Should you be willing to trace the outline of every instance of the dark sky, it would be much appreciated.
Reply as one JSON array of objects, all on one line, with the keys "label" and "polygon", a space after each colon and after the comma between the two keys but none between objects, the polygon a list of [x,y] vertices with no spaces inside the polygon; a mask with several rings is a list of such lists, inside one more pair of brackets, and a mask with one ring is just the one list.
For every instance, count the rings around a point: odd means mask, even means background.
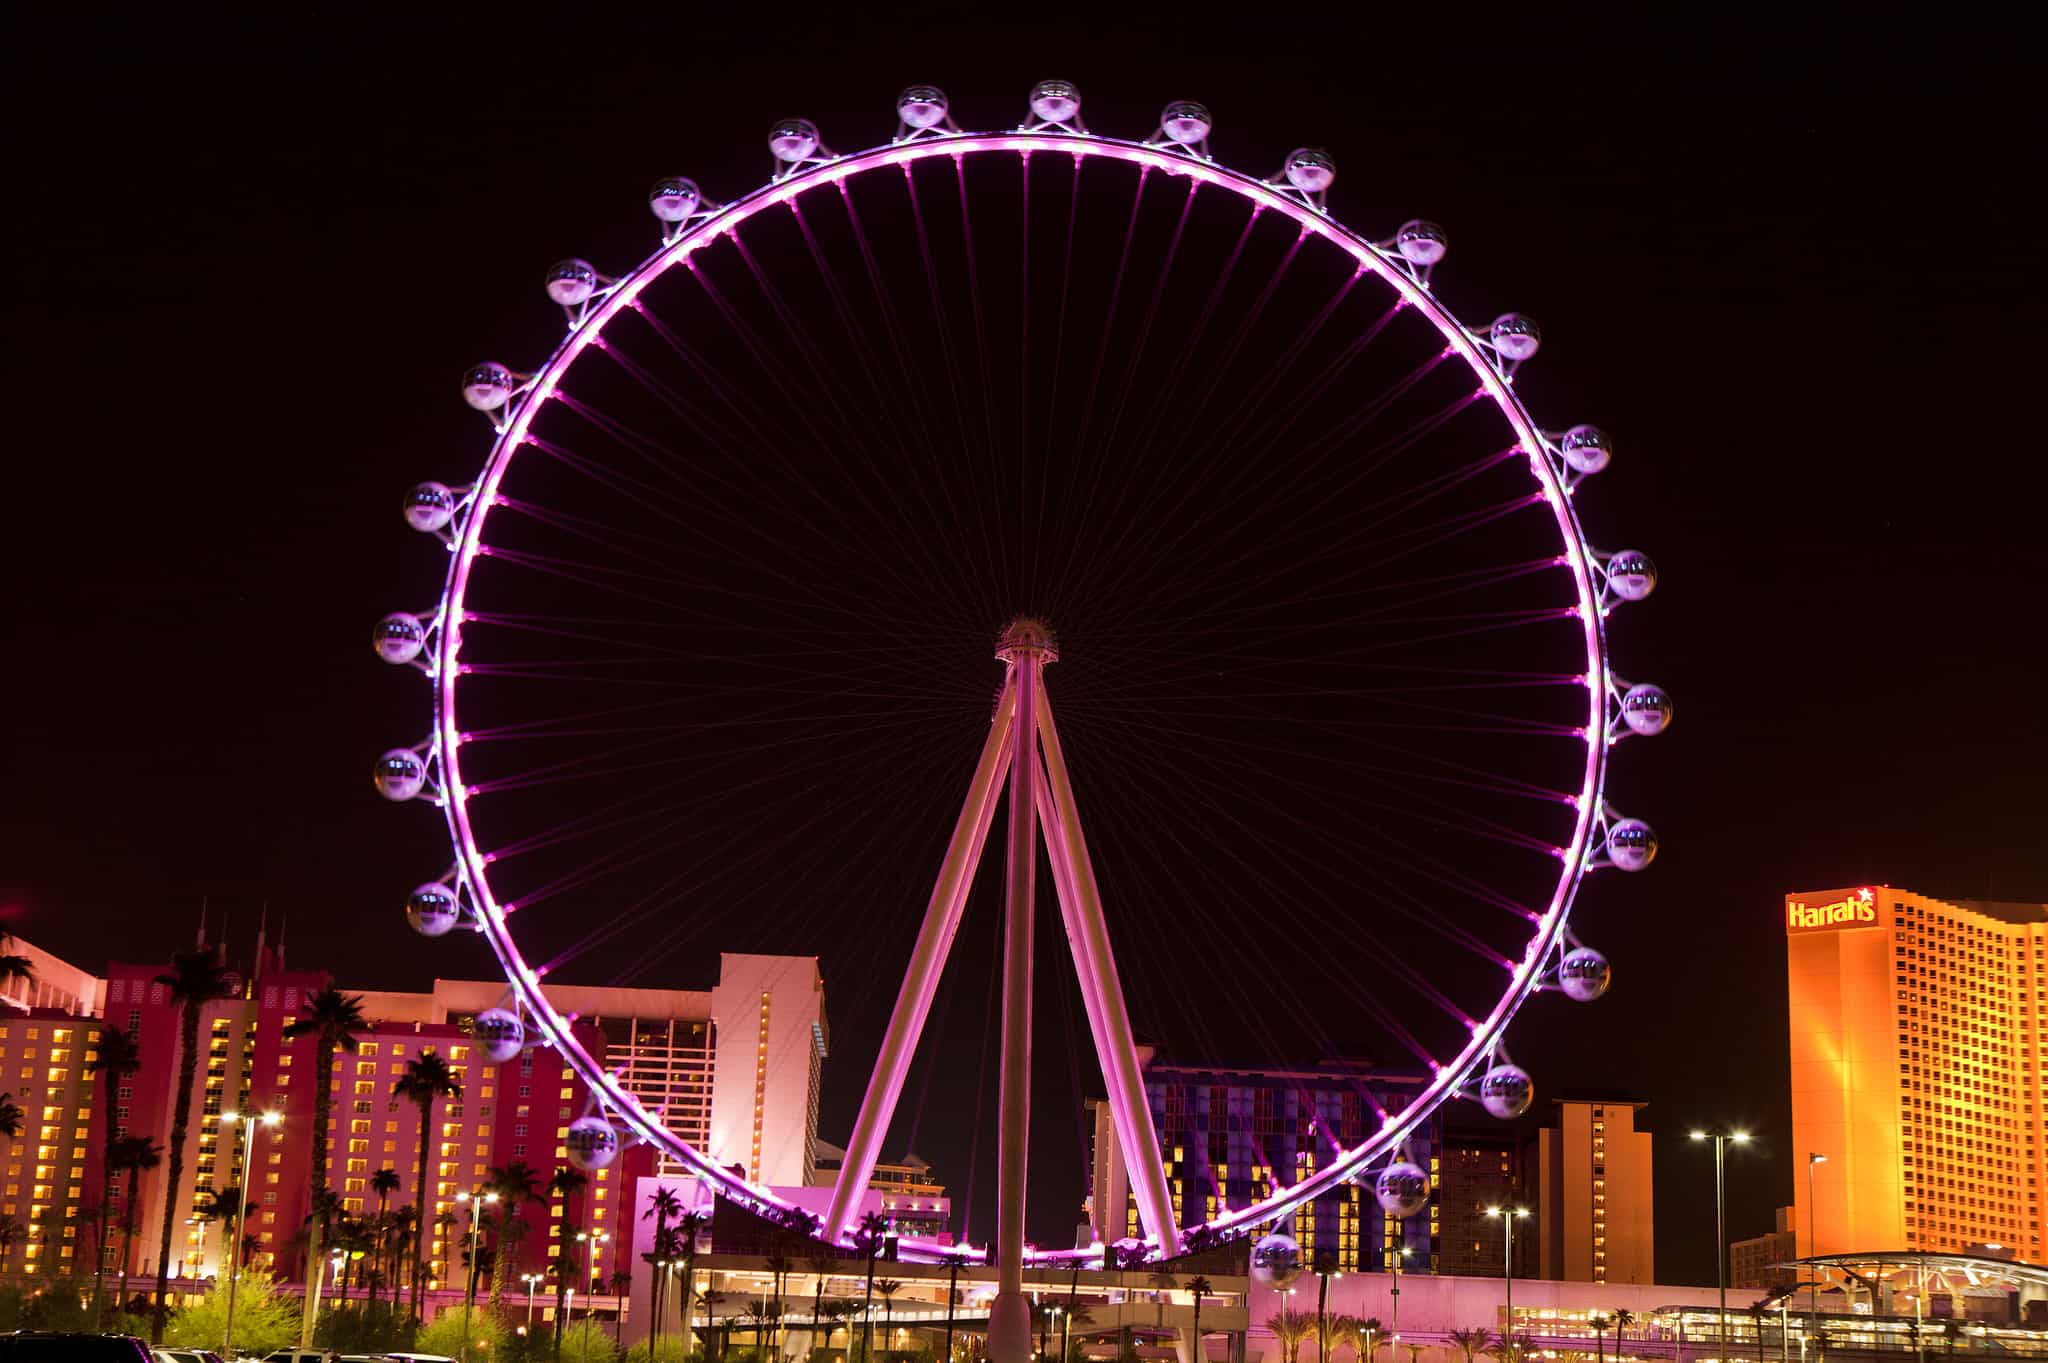
[{"label": "dark sky", "polygon": [[[404,933],[395,906],[428,865],[429,830],[369,792],[368,757],[425,727],[422,698],[393,686],[362,646],[369,621],[432,591],[420,543],[397,528],[395,495],[422,475],[456,481],[482,457],[482,431],[453,394],[461,366],[490,354],[522,363],[549,343],[539,268],[573,252],[616,267],[652,245],[640,198],[652,178],[685,169],[728,198],[759,182],[765,125],[799,111],[851,147],[884,138],[892,93],[915,79],[944,84],[970,127],[1014,120],[1030,82],[1055,73],[1080,82],[1098,131],[1141,136],[1164,99],[1192,94],[1218,110],[1218,158],[1260,172],[1303,141],[1338,157],[1337,216],[1379,233],[1417,212],[1447,223],[1470,313],[1512,304],[1542,319],[1547,345],[1529,396],[1547,416],[1594,415],[1622,444],[1597,513],[1658,559],[1663,587],[1616,625],[1616,666],[1669,687],[1681,717],[1655,745],[1624,745],[1628,809],[1655,822],[1665,849],[1651,873],[1588,893],[1585,923],[1618,968],[1596,1020],[1536,1009],[1514,1047],[1548,1089],[1615,1089],[1646,1099],[1658,1141],[1660,1277],[1711,1280],[1709,1167],[1676,1133],[1723,1119],[1759,1130],[1763,1148],[1731,1175],[1732,1230],[1755,1234],[1792,1191],[1778,898],[1785,890],[1881,880],[1947,896],[2048,900],[2044,468],[2031,405],[2041,312],[2038,239],[2020,216],[2042,131],[2016,34],[1961,23],[1895,28],[1863,11],[1742,25],[1712,10],[1668,20],[1447,13],[1363,28],[1290,10],[1268,22],[993,20],[895,7],[883,21],[744,8],[682,26],[576,8],[528,25],[473,8],[444,21],[373,22],[341,9],[228,25],[190,16],[47,32],[13,15],[6,44],[9,151],[8,696],[0,873],[10,928],[79,963],[162,955],[188,939],[204,897],[247,930],[263,904],[289,917],[293,954],[361,987],[403,987],[471,969]],[[896,970],[843,923],[795,946],[822,953],[848,1052],[871,1030]],[[859,1060],[837,1065],[829,1122],[849,1120]],[[673,984],[708,983],[702,960],[675,959]]]}]

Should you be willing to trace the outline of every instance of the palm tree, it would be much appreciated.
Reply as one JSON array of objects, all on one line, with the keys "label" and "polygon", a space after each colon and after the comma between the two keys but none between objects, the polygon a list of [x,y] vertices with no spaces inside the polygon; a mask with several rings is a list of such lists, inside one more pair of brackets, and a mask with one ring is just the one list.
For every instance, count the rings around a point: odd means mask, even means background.
[{"label": "palm tree", "polygon": [[764,1302],[749,1299],[742,1305],[740,1313],[745,1319],[752,1323],[756,1336],[754,1348],[757,1355],[765,1356],[764,1336],[771,1313],[768,1305]]},{"label": "palm tree", "polygon": [[[884,1279],[873,1283],[873,1291],[881,1295],[884,1301],[884,1349],[887,1349],[891,1326],[893,1322],[893,1297],[905,1286],[900,1280]],[[863,1360],[863,1363],[871,1363],[871,1360]]]},{"label": "palm tree", "polygon": [[1500,1363],[1516,1363],[1525,1358],[1534,1346],[1533,1338],[1525,1333],[1511,1335],[1504,1333],[1493,1337],[1482,1351]]},{"label": "palm tree", "polygon": [[[622,1330],[626,1304],[631,1282],[631,1273],[622,1268],[611,1271],[608,1281],[617,1301],[615,1312],[615,1345],[623,1356]],[[650,1341],[650,1359],[654,1355]]]},{"label": "palm tree", "polygon": [[114,1166],[126,1174],[126,1196],[123,1204],[122,1227],[124,1234],[118,1298],[121,1310],[127,1310],[129,1273],[132,1262],[132,1242],[137,1231],[139,1177],[142,1171],[158,1168],[162,1160],[162,1147],[144,1137],[129,1136],[116,1139],[107,1156]]},{"label": "palm tree", "polygon": [[18,1140],[21,1134],[25,1115],[22,1109],[15,1103],[11,1092],[0,1093],[0,1133],[11,1141]]},{"label": "palm tree", "polygon": [[1315,1319],[1308,1313],[1284,1309],[1267,1318],[1267,1327],[1280,1345],[1286,1363],[1298,1363],[1299,1346],[1315,1330]]},{"label": "palm tree", "polygon": [[1185,1287],[1193,1296],[1193,1327],[1194,1345],[1193,1352],[1197,1363],[1201,1363],[1205,1356],[1203,1350],[1204,1343],[1201,1328],[1201,1309],[1204,1297],[1213,1292],[1213,1285],[1205,1276],[1197,1275],[1186,1282]]},{"label": "palm tree", "polygon": [[[104,1114],[103,1179],[100,1201],[103,1209],[111,1209],[116,1171],[112,1157],[119,1124],[114,1118],[120,1084],[141,1067],[140,1047],[128,1032],[104,1025],[97,1034],[94,1057],[87,1063],[86,1070],[99,1076],[103,1081],[102,1110]],[[104,1252],[95,1267],[93,1316],[96,1323],[101,1319],[103,1302]],[[5,1131],[4,1115],[0,1115],[0,1131]],[[0,1106],[9,1106],[0,1098]]]},{"label": "palm tree", "polygon": [[28,1238],[29,1230],[12,1215],[0,1215],[0,1274],[4,1274],[15,1246],[21,1244]]},{"label": "palm tree", "polygon": [[1605,1332],[1613,1323],[1612,1319],[1604,1313],[1595,1312],[1588,1319],[1588,1324],[1594,1329],[1596,1336],[1596,1363],[1605,1363],[1604,1338]]},{"label": "palm tree", "polygon": [[501,1306],[508,1277],[516,1266],[517,1248],[530,1229],[521,1214],[525,1204],[542,1200],[538,1188],[538,1173],[523,1160],[515,1159],[504,1166],[492,1168],[484,1187],[498,1194],[497,1215],[497,1248],[492,1261],[492,1274],[488,1300],[493,1310]]},{"label": "palm tree", "polygon": [[[378,1232],[376,1239],[377,1271],[381,1274],[390,1232],[388,1208],[389,1198],[401,1185],[401,1179],[395,1169],[387,1166],[379,1168],[369,1179],[369,1186],[378,1198],[377,1224]],[[369,1298],[373,1306],[376,1301],[376,1289],[374,1284]],[[394,1307],[396,1302],[396,1282],[394,1276]]]},{"label": "palm tree", "polygon": [[220,1190],[203,1189],[198,1192],[193,1216],[204,1223],[221,1222],[223,1227],[221,1242],[223,1249],[223,1262],[227,1260],[234,1244],[239,1207],[240,1189],[238,1184]]},{"label": "palm tree", "polygon": [[781,1338],[780,1327],[784,1290],[787,1278],[794,1268],[793,1262],[784,1254],[776,1253],[765,1257],[764,1265],[771,1274],[774,1315],[778,1325],[778,1345]]},{"label": "palm tree", "polygon": [[160,1345],[167,1320],[167,1293],[175,1228],[180,1219],[175,1191],[181,1186],[193,1091],[198,1070],[201,1011],[207,1003],[235,994],[239,981],[215,950],[200,950],[174,955],[170,970],[155,980],[169,988],[172,1000],[180,1006],[180,1064],[167,1149],[169,1163],[160,1238],[151,1343]]},{"label": "palm tree", "polygon": [[1488,1348],[1492,1340],[1492,1333],[1484,1328],[1456,1329],[1447,1332],[1446,1340],[1461,1352],[1465,1363],[1473,1363],[1475,1355]]},{"label": "palm tree", "polygon": [[0,986],[15,982],[32,985],[36,979],[33,961],[29,957],[15,952],[16,940],[11,934],[0,930]]},{"label": "palm tree", "polygon": [[1147,1281],[1152,1290],[1152,1299],[1155,1305],[1155,1325],[1164,1329],[1164,1311],[1168,1295],[1178,1287],[1178,1280],[1175,1274],[1165,1269],[1160,1269],[1148,1274]]},{"label": "palm tree", "polygon": [[388,1253],[392,1264],[391,1278],[393,1285],[392,1307],[395,1315],[399,1301],[401,1282],[408,1287],[417,1277],[416,1269],[419,1261],[414,1251],[419,1213],[415,1204],[407,1203],[402,1205],[390,1214]]},{"label": "palm tree", "polygon": [[[424,1262],[426,1255],[426,1232],[430,1219],[426,1213],[430,1206],[429,1167],[432,1148],[432,1113],[435,1102],[443,1097],[460,1098],[463,1090],[443,1057],[436,1052],[429,1051],[411,1060],[394,1088],[394,1095],[417,1103],[420,1115],[417,1198],[421,1214],[417,1220],[414,1254],[415,1261]],[[422,1317],[424,1279],[415,1271],[412,1294],[412,1309],[415,1317]]]},{"label": "palm tree", "polygon": [[456,1218],[452,1209],[444,1208],[433,1217],[434,1238],[441,1243],[440,1257],[432,1262],[431,1271],[428,1276],[432,1278],[454,1277],[451,1253],[457,1242],[454,1233]]},{"label": "palm tree", "polygon": [[681,1294],[684,1311],[684,1351],[687,1355],[693,1348],[691,1336],[695,1312],[694,1277],[699,1235],[708,1227],[710,1219],[706,1213],[694,1209],[682,1213],[670,1233],[675,1236],[683,1266]]},{"label": "palm tree", "polygon": [[[555,1280],[556,1296],[553,1349],[555,1360],[559,1361],[567,1311],[567,1296],[581,1272],[581,1257],[577,1250],[576,1236],[581,1229],[576,1223],[565,1218],[554,1257],[549,1267]],[[561,1170],[550,1184],[551,1189],[564,1173],[573,1171]]]},{"label": "palm tree", "polygon": [[821,1342],[829,1349],[829,1335],[823,1342],[818,1339],[818,1327],[824,1318],[823,1303],[823,1292],[827,1277],[837,1266],[837,1260],[823,1255],[814,1255],[806,1258],[806,1267],[814,1274],[814,1284],[811,1338],[811,1349],[817,1349]]},{"label": "palm tree", "polygon": [[890,1220],[877,1212],[862,1215],[856,1231],[856,1238],[863,1246],[866,1262],[866,1282],[863,1307],[863,1338],[862,1363],[872,1363],[872,1302],[875,1285],[875,1262],[883,1239],[890,1227]]},{"label": "palm tree", "polygon": [[571,1166],[557,1167],[545,1186],[548,1196],[561,1198],[563,1205],[563,1220],[559,1251],[552,1267],[556,1278],[557,1301],[554,1349],[558,1360],[565,1326],[568,1292],[577,1282],[582,1260],[576,1245],[576,1237],[581,1228],[572,1211],[571,1199],[584,1190],[590,1181],[587,1175]]},{"label": "palm tree", "polygon": [[330,984],[306,1002],[306,1011],[283,1030],[287,1043],[308,1035],[315,1039],[315,1078],[311,1173],[312,1205],[308,1233],[306,1265],[307,1278],[300,1346],[309,1348],[318,1312],[323,1261],[320,1244],[334,1203],[329,1191],[328,1168],[333,1072],[336,1050],[355,1053],[360,1045],[356,1033],[369,1029],[361,1008],[361,997],[344,995]]},{"label": "palm tree", "polygon": [[[664,1257],[669,1222],[680,1213],[682,1206],[680,1197],[673,1189],[658,1185],[641,1219],[655,1221],[655,1229],[652,1241],[655,1259]],[[658,1329],[659,1313],[666,1277],[664,1272],[658,1271],[650,1275],[649,1316],[651,1330]]]}]

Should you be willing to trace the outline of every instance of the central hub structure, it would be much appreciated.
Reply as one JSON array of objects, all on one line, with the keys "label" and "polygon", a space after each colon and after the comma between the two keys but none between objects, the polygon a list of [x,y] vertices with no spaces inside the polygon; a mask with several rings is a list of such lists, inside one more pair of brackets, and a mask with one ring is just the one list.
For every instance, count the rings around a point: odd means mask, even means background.
[{"label": "central hub structure", "polygon": [[995,655],[998,659],[1013,666],[1027,660],[1043,664],[1057,661],[1059,656],[1057,638],[1049,623],[1035,617],[1019,616],[1007,625],[999,638]]},{"label": "central hub structure", "polygon": [[1043,680],[1044,667],[1059,658],[1056,635],[1044,620],[1022,615],[1005,626],[995,650],[1007,673],[989,732],[937,879],[822,1228],[826,1238],[842,1242],[859,1216],[876,1156],[890,1124],[1002,793],[1007,785],[1003,1014],[998,1142],[997,1293],[991,1305],[988,1350],[992,1363],[1028,1363],[1032,1349],[1030,1305],[1023,1291],[1030,1095],[1036,847],[1042,837],[1129,1179],[1145,1230],[1163,1258],[1175,1257],[1182,1247],[1095,878]]}]

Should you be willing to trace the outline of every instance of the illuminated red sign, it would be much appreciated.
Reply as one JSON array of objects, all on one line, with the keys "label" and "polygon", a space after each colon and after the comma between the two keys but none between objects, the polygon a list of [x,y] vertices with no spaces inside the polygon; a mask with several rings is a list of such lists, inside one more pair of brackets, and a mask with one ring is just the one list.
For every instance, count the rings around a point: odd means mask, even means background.
[{"label": "illuminated red sign", "polygon": [[1788,900],[1786,906],[1787,931],[1835,930],[1874,926],[1877,920],[1873,889],[1865,888],[1854,892],[1842,899],[1823,904],[1810,904],[1795,900]]}]

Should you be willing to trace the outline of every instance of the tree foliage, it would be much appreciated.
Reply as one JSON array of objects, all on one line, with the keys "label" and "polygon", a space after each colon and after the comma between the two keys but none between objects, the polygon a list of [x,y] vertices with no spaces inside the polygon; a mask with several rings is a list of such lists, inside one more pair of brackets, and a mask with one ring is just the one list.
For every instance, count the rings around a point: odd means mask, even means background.
[{"label": "tree foliage", "polygon": [[[507,1346],[512,1334],[501,1319],[487,1309],[473,1309],[467,1316],[468,1357],[472,1363],[510,1357]],[[453,1309],[445,1309],[418,1332],[413,1347],[415,1352],[455,1358],[462,1358],[465,1332],[465,1314],[459,1306]]]},{"label": "tree foliage", "polygon": [[[301,1308],[298,1298],[277,1293],[274,1275],[255,1269],[243,1269],[235,1294],[233,1352],[259,1355],[297,1343]],[[164,1335],[166,1345],[219,1351],[226,1335],[228,1300],[227,1283],[221,1282],[202,1298],[195,1299],[171,1313]]]}]

